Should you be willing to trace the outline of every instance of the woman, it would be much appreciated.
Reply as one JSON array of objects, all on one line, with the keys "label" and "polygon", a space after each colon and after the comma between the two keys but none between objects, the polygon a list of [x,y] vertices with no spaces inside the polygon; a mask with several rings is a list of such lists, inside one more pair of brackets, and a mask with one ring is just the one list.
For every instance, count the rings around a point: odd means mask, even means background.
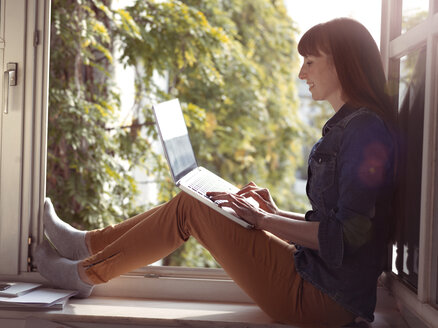
[{"label": "woman", "polygon": [[[89,296],[93,285],[105,282],[135,268],[149,264],[167,255],[192,236],[205,246],[230,276],[265,312],[278,322],[298,325],[327,326],[342,326],[360,316],[372,322],[376,299],[377,280],[384,266],[393,188],[394,157],[395,147],[391,132],[393,122],[389,98],[385,93],[385,78],[377,47],[368,31],[359,23],[350,19],[337,19],[313,27],[300,40],[298,50],[305,60],[298,77],[306,81],[314,100],[327,100],[336,112],[323,128],[323,136],[312,149],[309,159],[309,175],[306,190],[313,208],[304,215],[283,211],[277,208],[268,191],[250,183],[236,194],[210,193],[212,200],[223,200],[222,206],[230,206],[243,218],[254,225],[255,229],[247,230],[232,222],[186,194],[181,193],[167,203],[114,226],[89,232],[75,230],[58,218],[49,200],[45,204],[44,222],[47,235],[58,252],[44,242],[36,253],[36,263],[41,274],[57,286],[77,289],[82,297]],[[261,205],[257,209],[244,199],[250,195]]]}]

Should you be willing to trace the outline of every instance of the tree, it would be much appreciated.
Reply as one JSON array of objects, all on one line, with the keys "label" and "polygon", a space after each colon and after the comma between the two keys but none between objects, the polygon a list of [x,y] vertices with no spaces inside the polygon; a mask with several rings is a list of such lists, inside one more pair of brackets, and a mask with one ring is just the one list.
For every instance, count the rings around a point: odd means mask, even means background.
[{"label": "tree", "polygon": [[[99,2],[100,9],[96,6],[96,2],[89,3],[71,0],[53,0],[52,4],[50,85],[49,90],[49,110],[47,194],[54,200],[60,215],[81,228],[93,228],[116,222],[114,218],[122,218],[134,210],[130,204],[137,187],[122,163],[128,158],[120,153],[123,139],[129,137],[129,130],[110,134],[106,127],[113,122],[120,107],[118,94],[112,82],[113,61],[110,22],[103,11],[108,9],[108,2]],[[134,162],[139,159],[138,152],[146,147],[142,142],[136,142],[129,161]]]},{"label": "tree", "polygon": [[[109,1],[54,0],[52,12],[52,67],[51,72],[48,193],[63,210],[61,214],[86,227],[101,226],[112,222],[114,217],[123,219],[136,210],[132,205],[136,187],[129,171],[131,167],[140,165],[162,179],[159,198],[161,202],[169,200],[176,192],[163,159],[151,149],[150,142],[157,139],[151,108],[151,103],[176,97],[180,100],[199,162],[225,178],[240,185],[252,180],[270,189],[278,204],[284,208],[295,209],[291,194],[300,146],[295,87],[294,83],[298,64],[295,52],[295,30],[291,20],[287,15],[282,1],[255,0],[155,1],[135,1],[131,7],[115,10],[110,8]],[[131,124],[122,128],[115,126],[120,104],[112,79],[112,55],[116,40],[122,54],[121,59],[125,65],[133,65],[136,69],[136,103]],[[165,77],[168,82],[166,89],[160,88],[155,79],[156,74]],[[187,253],[184,249],[179,251],[183,259]],[[212,266],[208,258],[203,265]]]},{"label": "tree", "polygon": [[[142,38],[122,37],[125,45],[123,58],[128,64],[144,66],[143,74],[139,78],[141,85],[138,89],[140,94],[163,99],[178,97],[184,108],[195,150],[201,163],[234,182],[242,184],[252,180],[271,188],[281,204],[287,207],[289,202],[285,195],[290,192],[284,188],[285,183],[293,184],[296,154],[299,147],[297,140],[299,129],[294,81],[298,62],[295,53],[295,31],[281,1],[211,1],[180,1],[164,2],[138,1],[129,11],[139,27]],[[152,75],[154,71],[168,75],[169,89],[159,93],[153,84]],[[142,108],[146,120],[152,120],[150,104]]]}]

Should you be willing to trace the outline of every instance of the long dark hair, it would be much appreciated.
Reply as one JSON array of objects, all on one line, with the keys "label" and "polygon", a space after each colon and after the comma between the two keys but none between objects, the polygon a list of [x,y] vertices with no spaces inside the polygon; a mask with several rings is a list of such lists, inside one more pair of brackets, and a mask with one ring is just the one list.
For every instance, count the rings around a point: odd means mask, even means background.
[{"label": "long dark hair", "polygon": [[[396,111],[389,94],[380,54],[377,45],[368,30],[361,24],[353,19],[345,18],[339,18],[314,26],[303,35],[298,45],[298,50],[301,56],[318,56],[323,53],[331,56],[342,88],[344,99],[355,108],[365,107],[373,111],[383,119],[393,139],[395,148],[394,175],[396,190],[398,189],[398,180],[399,147],[397,135]],[[397,216],[393,213],[388,219],[388,240],[394,240],[397,220]],[[394,210],[394,201],[392,207]]]},{"label": "long dark hair", "polygon": [[298,51],[303,56],[319,56],[322,52],[331,56],[343,91],[343,95],[349,104],[356,108],[365,107],[375,112],[392,126],[395,122],[395,113],[390,97],[387,92],[387,84],[379,51],[377,45],[369,32],[361,23],[349,18],[339,18],[314,26],[303,35],[298,45]]}]

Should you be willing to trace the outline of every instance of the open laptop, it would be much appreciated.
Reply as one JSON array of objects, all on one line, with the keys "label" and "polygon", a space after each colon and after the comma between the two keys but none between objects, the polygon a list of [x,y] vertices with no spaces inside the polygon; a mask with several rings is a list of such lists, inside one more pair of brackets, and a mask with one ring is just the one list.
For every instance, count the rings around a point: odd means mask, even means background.
[{"label": "open laptop", "polygon": [[[189,137],[187,128],[178,99],[173,99],[153,106],[158,131],[173,179],[176,185],[182,190],[233,221],[248,229],[253,228],[253,226],[241,218],[229,207],[221,207],[205,195],[209,191],[235,193],[239,191],[238,188],[205,168],[198,166],[196,159]],[[253,198],[252,201],[256,203]]]}]

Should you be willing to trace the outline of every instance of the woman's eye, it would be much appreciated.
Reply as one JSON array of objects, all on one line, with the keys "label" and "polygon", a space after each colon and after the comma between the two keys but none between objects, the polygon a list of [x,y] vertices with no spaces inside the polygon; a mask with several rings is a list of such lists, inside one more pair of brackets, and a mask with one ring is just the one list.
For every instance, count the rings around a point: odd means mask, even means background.
[{"label": "woman's eye", "polygon": [[314,62],[310,61],[309,61],[305,64],[310,65]]}]

